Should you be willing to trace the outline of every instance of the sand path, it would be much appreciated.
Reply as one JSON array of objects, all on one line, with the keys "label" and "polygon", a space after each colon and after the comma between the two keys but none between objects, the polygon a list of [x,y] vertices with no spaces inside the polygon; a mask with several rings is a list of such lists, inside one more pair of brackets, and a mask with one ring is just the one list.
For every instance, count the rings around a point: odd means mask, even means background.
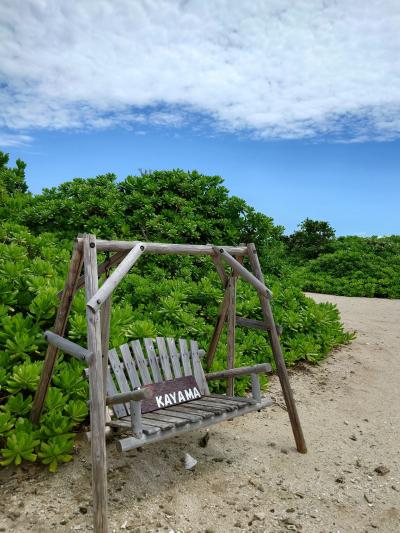
[{"label": "sand path", "polygon": [[[282,401],[277,380],[272,378],[271,393],[278,403],[273,408],[213,427],[207,448],[198,447],[199,432],[122,455],[116,453],[112,444],[108,446],[109,469],[110,531],[159,531],[206,532],[255,531],[272,533],[284,531],[323,532],[400,532],[400,300],[388,300],[312,295],[318,301],[329,301],[338,305],[346,328],[358,331],[357,340],[333,354],[320,366],[304,366],[290,373],[309,450],[306,456],[295,451],[287,414],[279,405]],[[88,447],[82,439],[75,461],[61,468],[58,474],[52,476],[34,466],[12,474],[3,468],[1,475],[3,497],[0,502],[0,532],[91,531],[90,474]],[[180,462],[185,450],[199,460],[195,471],[185,471]],[[390,470],[382,476],[374,470],[381,465]]]}]

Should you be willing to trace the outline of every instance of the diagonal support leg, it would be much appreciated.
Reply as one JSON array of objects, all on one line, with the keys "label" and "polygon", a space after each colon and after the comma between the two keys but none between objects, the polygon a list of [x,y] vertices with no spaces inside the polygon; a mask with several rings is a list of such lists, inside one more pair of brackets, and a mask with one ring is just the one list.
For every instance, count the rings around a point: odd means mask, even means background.
[{"label": "diagonal support leg", "polygon": [[[83,262],[83,255],[77,241],[75,241],[66,282],[58,309],[53,329],[53,332],[60,336],[64,335],[68,318],[70,311],[74,294],[76,290]],[[46,354],[43,368],[39,385],[34,398],[31,415],[31,420],[35,425],[39,422],[46,396],[52,377],[58,351],[57,347],[49,345]]]},{"label": "diagonal support leg", "polygon": [[[274,324],[274,320],[269,300],[265,295],[259,293],[260,300],[264,321],[273,326],[268,333],[276,366],[291,424],[296,444],[297,450],[301,453],[306,453],[307,449],[301,425],[292,391],[290,385],[288,375],[281,348],[277,331]],[[254,275],[264,284],[263,276],[256,249],[254,244],[248,244],[248,254],[250,262]]]}]

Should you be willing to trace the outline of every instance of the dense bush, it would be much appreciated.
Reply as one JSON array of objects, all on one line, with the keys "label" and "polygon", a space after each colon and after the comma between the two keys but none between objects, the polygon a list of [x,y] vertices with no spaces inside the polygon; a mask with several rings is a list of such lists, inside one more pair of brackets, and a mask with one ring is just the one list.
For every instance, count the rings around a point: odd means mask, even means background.
[{"label": "dense bush", "polygon": [[304,290],[316,292],[349,296],[381,297],[386,298],[400,298],[400,236],[382,237],[362,237],[352,236],[338,238],[330,244],[331,248],[330,253],[325,253],[314,259],[302,264],[297,273]]},{"label": "dense bush", "polygon": [[[268,284],[274,292],[273,307],[277,322],[283,326],[282,344],[286,361],[290,365],[300,360],[319,361],[334,347],[351,339],[351,335],[344,332],[336,308],[329,304],[317,304],[304,296],[294,282],[284,260],[284,245],[280,239],[283,229],[274,225],[270,218],[256,212],[242,200],[229,196],[220,179],[176,170],[129,178],[118,184],[112,174],[89,180],[77,179],[34,197],[23,191],[6,193],[4,212],[9,220],[0,225],[0,442],[3,465],[38,460],[55,470],[58,463],[70,460],[74,433],[87,416],[87,383],[82,374],[82,364],[61,355],[57,364],[40,426],[34,429],[28,420],[46,349],[42,332],[53,325],[57,303],[57,293],[63,286],[71,250],[71,237],[82,231],[94,231],[101,237],[119,237],[182,242],[211,242],[233,244],[254,240],[260,250]],[[221,283],[209,258],[169,257],[143,257],[115,292],[111,325],[111,345],[115,346],[132,339],[155,335],[196,338],[205,349],[210,340],[222,297]],[[272,360],[271,350],[264,334],[257,331],[237,329],[236,365]],[[69,323],[68,337],[84,345],[86,340],[85,302],[82,290],[75,298]],[[238,315],[262,318],[257,294],[246,284],[238,282]],[[226,359],[223,337],[216,355],[213,370],[224,368]],[[243,394],[250,383],[246,378],[237,381],[237,393]],[[223,391],[225,382],[214,384],[215,390]],[[16,196],[24,209],[15,209]]]}]

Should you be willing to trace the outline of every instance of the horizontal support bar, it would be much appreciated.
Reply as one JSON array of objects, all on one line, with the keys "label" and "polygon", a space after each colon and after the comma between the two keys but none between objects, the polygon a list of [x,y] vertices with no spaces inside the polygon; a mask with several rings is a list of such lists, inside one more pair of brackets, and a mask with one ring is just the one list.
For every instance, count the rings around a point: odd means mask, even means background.
[{"label": "horizontal support bar", "polygon": [[[178,254],[201,255],[212,255],[215,253],[212,245],[171,244],[167,243],[158,243],[146,242],[146,253],[163,254]],[[96,240],[96,246],[98,251],[120,251],[122,250],[129,251],[137,245],[141,241],[125,241],[103,240]],[[249,254],[246,246],[225,246],[224,249],[229,253],[238,256],[244,256]],[[78,243],[84,242],[82,238],[78,238]]]},{"label": "horizontal support bar", "polygon": [[238,377],[246,375],[261,373],[271,372],[272,369],[270,364],[266,363],[251,366],[241,367],[210,373],[205,375],[207,381],[222,379],[225,379],[231,377]]},{"label": "horizontal support bar", "polygon": [[240,263],[230,254],[228,248],[216,247],[214,245],[214,251],[228,263],[236,274],[240,275],[243,279],[250,283],[257,291],[259,293],[268,297],[272,297],[272,292],[268,288]]},{"label": "horizontal support bar", "polygon": [[87,303],[87,306],[94,311],[97,311],[104,303],[123,279],[124,277],[146,249],[146,246],[142,243],[137,243],[121,262],[111,275],[107,278],[103,284]]},{"label": "horizontal support bar", "polygon": [[[272,326],[267,324],[263,321],[252,319],[236,316],[236,325],[242,327],[257,329],[264,331],[270,331],[272,328]],[[276,324],[275,323],[275,328],[279,337],[282,333],[282,327]]]},{"label": "horizontal support bar", "polygon": [[86,349],[73,342],[50,331],[46,331],[44,335],[45,340],[50,344],[56,347],[63,352],[66,353],[87,364],[91,362],[92,357],[92,353]]},{"label": "horizontal support bar", "polygon": [[121,393],[111,396],[106,397],[106,405],[111,405],[129,402],[132,401],[139,401],[152,398],[153,394],[149,388],[143,388],[132,391]]}]

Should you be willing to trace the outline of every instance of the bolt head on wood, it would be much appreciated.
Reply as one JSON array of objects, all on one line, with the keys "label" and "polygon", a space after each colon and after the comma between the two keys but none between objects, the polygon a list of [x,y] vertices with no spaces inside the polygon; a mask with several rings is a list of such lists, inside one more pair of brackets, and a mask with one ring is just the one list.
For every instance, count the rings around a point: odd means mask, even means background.
[{"label": "bolt head on wood", "polygon": [[91,248],[94,248],[95,247],[95,243],[93,242],[91,242],[90,245]]}]

